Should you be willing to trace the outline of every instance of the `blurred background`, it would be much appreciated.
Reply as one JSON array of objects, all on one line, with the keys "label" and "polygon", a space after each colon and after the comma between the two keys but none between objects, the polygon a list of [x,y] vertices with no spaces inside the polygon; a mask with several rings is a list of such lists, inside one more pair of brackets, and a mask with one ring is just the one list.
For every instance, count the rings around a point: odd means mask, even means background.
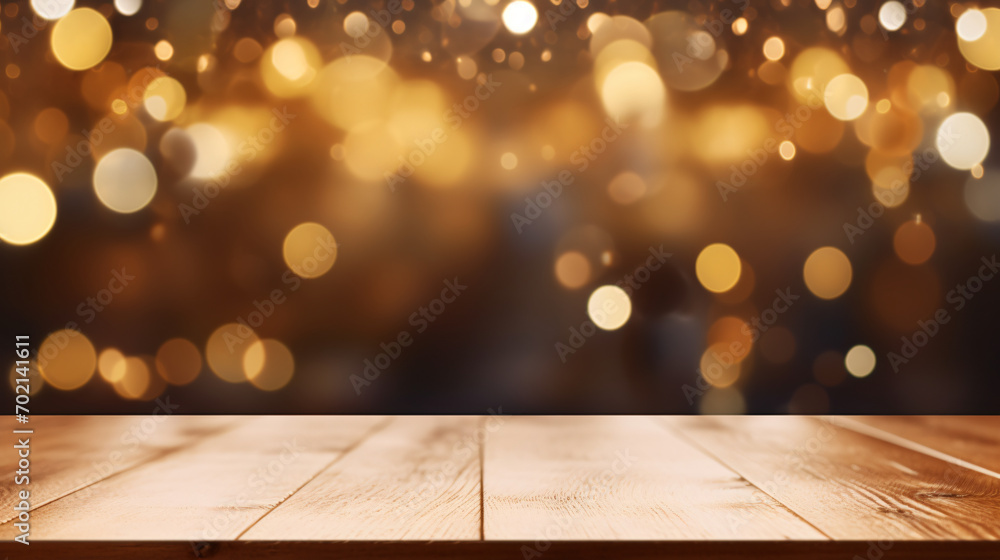
[{"label": "blurred background", "polygon": [[[145,413],[166,399],[187,413],[997,413],[1000,280],[994,281],[1000,226],[1000,169],[989,139],[997,124],[1000,9],[973,2],[826,0],[613,1],[563,0],[352,1],[38,0],[0,3],[0,234],[4,390],[30,385],[33,413]],[[14,335],[31,335],[31,368],[15,368]]]}]

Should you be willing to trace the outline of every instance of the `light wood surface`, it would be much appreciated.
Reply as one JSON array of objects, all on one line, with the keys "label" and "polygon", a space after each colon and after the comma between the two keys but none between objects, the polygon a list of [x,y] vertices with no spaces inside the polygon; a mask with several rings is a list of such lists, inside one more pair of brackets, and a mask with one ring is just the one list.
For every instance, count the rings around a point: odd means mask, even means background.
[{"label": "light wood surface", "polygon": [[[850,558],[1000,558],[1000,436],[997,417],[719,417],[575,416],[567,417],[171,416],[143,433],[144,417],[36,417],[32,419],[32,558],[97,557],[108,550],[142,558],[299,558],[326,551],[340,558],[518,558],[697,557]],[[0,555],[20,559],[23,545],[13,544],[14,453],[8,451],[0,460],[4,473]],[[145,435],[135,442],[128,436],[137,430]]]},{"label": "light wood surface", "polygon": [[805,417],[696,417],[663,419],[665,424],[714,456],[762,490],[793,510],[832,538],[844,540],[973,539],[1000,539],[1000,480],[854,431],[842,424]]},{"label": "light wood surface", "polygon": [[511,540],[671,540],[698,539],[740,540],[824,539],[828,538],[769,496],[760,493],[742,477],[659,426],[651,417],[557,417],[513,418],[486,444],[484,466],[484,515],[486,539]]},{"label": "light wood surface", "polygon": [[[396,418],[389,426],[374,434],[352,452],[304,486],[283,504],[258,522],[240,538],[246,540],[475,540],[480,538],[480,482],[479,447],[476,430],[481,421],[474,417]],[[308,523],[303,523],[302,511],[310,511]]]}]

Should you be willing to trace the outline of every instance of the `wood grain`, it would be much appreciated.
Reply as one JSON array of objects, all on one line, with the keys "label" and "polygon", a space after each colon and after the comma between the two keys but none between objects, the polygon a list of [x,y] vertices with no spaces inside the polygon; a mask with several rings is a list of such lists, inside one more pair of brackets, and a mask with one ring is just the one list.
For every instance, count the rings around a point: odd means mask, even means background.
[{"label": "wood grain", "polygon": [[641,539],[826,539],[821,533],[729,469],[663,429],[650,417],[614,417],[513,417],[486,441],[484,467],[484,506],[485,538],[535,541]]},{"label": "wood grain", "polygon": [[476,434],[481,420],[474,417],[398,417],[391,425],[366,440],[348,455],[325,471],[258,522],[240,538],[246,540],[478,540],[481,534],[479,442],[483,439]]},{"label": "wood grain", "polygon": [[865,540],[878,539],[1000,539],[1000,480],[813,418],[786,416],[782,417],[674,417],[664,420],[674,431],[710,453],[833,538]]},{"label": "wood grain", "polygon": [[198,440],[246,420],[230,416],[196,417],[157,414],[146,416],[33,416],[28,425],[15,425],[15,429],[33,429],[35,434],[17,435],[6,429],[0,438],[4,451],[0,460],[0,475],[5,484],[0,485],[0,524],[13,518],[13,508],[18,491],[24,488],[13,484],[17,458],[12,446],[17,438],[30,438],[30,476],[31,505],[33,509],[151,460],[155,460],[190,446]]},{"label": "wood grain", "polygon": [[849,418],[904,439],[1000,474],[1000,417],[994,416],[865,416]]},{"label": "wood grain", "polygon": [[[32,512],[32,540],[205,540],[232,539],[338,458],[384,420],[376,417],[252,417],[233,430],[199,440],[194,445],[100,481],[81,491],[71,493]],[[16,533],[10,522],[0,525],[0,539],[10,540]]]}]

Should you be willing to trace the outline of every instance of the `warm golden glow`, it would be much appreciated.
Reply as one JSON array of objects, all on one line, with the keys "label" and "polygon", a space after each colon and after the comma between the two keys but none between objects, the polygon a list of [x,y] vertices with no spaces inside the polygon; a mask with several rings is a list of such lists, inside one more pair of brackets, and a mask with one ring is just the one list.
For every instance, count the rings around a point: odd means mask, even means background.
[{"label": "warm golden glow", "polygon": [[243,358],[243,365],[245,373],[251,384],[262,390],[269,391],[275,391],[284,387],[292,378],[294,371],[294,359],[290,350],[279,341],[271,339],[264,339],[253,342],[246,351]]},{"label": "warm golden glow", "polygon": [[79,331],[70,329],[65,329],[54,332],[47,337],[38,348],[38,358],[39,369],[46,382],[59,390],[74,390],[86,384],[94,374],[97,363],[97,356],[94,347],[84,334]]},{"label": "warm golden glow", "polygon": [[142,153],[128,148],[123,148],[112,151],[99,160],[94,170],[93,183],[98,199],[108,208],[118,213],[132,213],[144,208],[154,197],[157,187],[157,176],[154,167]]},{"label": "warm golden glow", "polygon": [[730,246],[720,243],[715,243],[704,248],[697,257],[696,264],[696,274],[699,281],[707,290],[717,293],[725,292],[733,288],[739,280],[741,271],[741,264],[739,256]]},{"label": "warm golden glow", "polygon": [[265,85],[272,94],[281,97],[294,97],[309,94],[316,78],[321,61],[318,50],[310,41],[301,37],[288,37],[275,43],[261,56],[261,70]]},{"label": "warm golden glow", "polygon": [[879,22],[883,28],[889,31],[897,31],[905,24],[907,17],[906,7],[901,3],[895,0],[890,0],[881,6],[878,13]]},{"label": "warm golden glow", "polygon": [[0,178],[0,239],[13,245],[28,245],[41,239],[49,232],[55,222],[57,209],[55,197],[49,187],[39,178],[26,173],[13,173]]},{"label": "warm golden glow", "polygon": [[97,365],[100,376],[106,381],[110,383],[114,383],[122,380],[125,376],[126,371],[125,362],[125,357],[117,348],[108,348],[99,353]]},{"label": "warm golden glow", "polygon": [[112,29],[107,20],[98,12],[89,8],[80,8],[71,11],[54,24],[51,34],[51,46],[53,55],[65,67],[71,70],[86,70],[100,63],[110,51],[112,43]]},{"label": "warm golden glow", "polygon": [[624,205],[632,204],[640,200],[645,196],[647,189],[646,183],[641,176],[636,173],[629,171],[623,171],[614,177],[608,184],[608,193],[610,198],[617,203]]},{"label": "warm golden glow", "polygon": [[785,55],[785,45],[781,38],[774,36],[776,37],[771,37],[766,40],[763,45],[763,53],[768,60],[775,61],[779,60]]},{"label": "warm golden glow", "polygon": [[243,364],[243,357],[248,348],[259,339],[252,329],[246,324],[234,323],[228,323],[215,330],[208,339],[205,350],[206,361],[211,369],[220,379],[232,383],[239,383],[247,380]]},{"label": "warm golden glow", "polygon": [[876,357],[874,352],[868,346],[862,345],[858,345],[851,348],[847,353],[844,360],[844,364],[848,372],[853,376],[857,378],[861,378],[866,377],[872,373],[876,365]]},{"label": "warm golden glow", "polygon": [[700,372],[705,381],[717,388],[726,388],[731,386],[739,379],[741,371],[741,364],[736,361],[733,354],[726,344],[713,344],[703,353],[699,363]]},{"label": "warm golden glow", "polygon": [[581,253],[577,251],[569,251],[559,256],[555,263],[555,275],[560,284],[570,289],[576,289],[582,287],[590,280],[591,272],[591,266],[587,258]]},{"label": "warm golden glow", "polygon": [[931,227],[919,218],[906,222],[897,229],[894,235],[893,244],[895,252],[900,259],[908,264],[917,265],[924,263],[932,256],[936,245],[936,237]]},{"label": "warm golden glow", "polygon": [[824,103],[831,115],[840,120],[847,121],[856,119],[863,114],[868,104],[868,91],[863,81],[852,74],[841,74],[831,79],[826,86],[824,94]]},{"label": "warm golden glow", "polygon": [[974,114],[965,112],[953,114],[944,120],[939,127],[936,139],[936,146],[943,160],[949,165],[957,169],[968,170],[982,163],[989,151],[990,143],[989,131],[983,121]]},{"label": "warm golden glow", "polygon": [[615,330],[623,326],[629,320],[632,310],[631,301],[627,293],[621,287],[610,285],[604,285],[593,291],[588,300],[587,307],[588,315],[593,323],[600,329],[610,331]]},{"label": "warm golden glow", "polygon": [[538,12],[532,3],[524,0],[514,0],[505,7],[502,14],[502,18],[504,25],[511,33],[519,35],[527,33],[533,29],[538,19]]},{"label": "warm golden glow", "polygon": [[[992,7],[980,10],[982,18],[973,14],[963,23],[960,17],[959,22],[961,26],[957,25],[959,50],[968,62],[982,69],[993,71],[1000,70],[1000,8]],[[977,10],[969,10],[965,13],[974,12]],[[967,33],[969,39],[964,38]]]},{"label": "warm golden glow", "polygon": [[178,117],[185,108],[187,98],[184,88],[176,79],[166,76],[162,76],[153,80],[146,89],[143,95],[145,110],[155,119],[159,121],[170,121]]},{"label": "warm golden glow", "polygon": [[310,222],[298,225],[287,234],[283,246],[283,255],[285,262],[294,273],[304,278],[317,278],[323,275],[331,269],[337,257],[337,247],[333,235],[322,225]]},{"label": "warm golden glow", "polygon": [[202,366],[201,355],[197,347],[191,342],[182,338],[174,338],[163,343],[157,352],[155,359],[155,365],[158,373],[164,380],[173,385],[185,385],[195,380],[201,371]]},{"label": "warm golden glow", "polygon": [[809,291],[821,299],[835,299],[844,293],[850,285],[852,277],[852,268],[849,260],[845,254],[837,248],[828,246],[817,249],[809,255],[804,266],[804,279]]}]

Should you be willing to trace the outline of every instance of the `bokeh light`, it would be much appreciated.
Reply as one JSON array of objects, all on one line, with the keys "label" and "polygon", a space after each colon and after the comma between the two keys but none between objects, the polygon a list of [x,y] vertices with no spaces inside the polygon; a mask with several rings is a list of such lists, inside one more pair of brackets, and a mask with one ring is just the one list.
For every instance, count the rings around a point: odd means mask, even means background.
[{"label": "bokeh light", "polygon": [[155,363],[157,371],[164,380],[173,385],[185,385],[195,380],[198,376],[202,368],[201,355],[196,345],[190,341],[182,338],[175,338],[166,341],[159,348],[155,357]]},{"label": "bokeh light", "polygon": [[851,348],[847,353],[844,360],[845,367],[850,374],[857,378],[863,378],[868,376],[874,371],[876,364],[876,356],[870,347],[863,345],[858,345]]},{"label": "bokeh light", "polygon": [[[1000,8],[990,7],[980,10],[969,10],[965,13],[978,11],[982,18],[973,13],[969,15],[958,32],[957,38],[959,50],[968,62],[982,69],[992,71],[1000,70]],[[963,37],[967,33],[970,38]],[[958,22],[962,22],[961,15]]]},{"label": "bokeh light", "polygon": [[132,213],[144,208],[154,197],[157,187],[157,177],[155,169],[145,155],[135,150],[124,148],[112,151],[99,160],[94,170],[93,181],[94,189],[100,201],[111,210],[121,213]]},{"label": "bokeh light", "polygon": [[228,323],[221,326],[212,333],[207,341],[204,354],[207,362],[212,371],[221,379],[230,383],[240,383],[247,380],[243,362],[243,357],[248,348],[259,339],[251,327],[243,323]]},{"label": "bokeh light", "polygon": [[86,384],[94,374],[97,364],[97,357],[96,352],[92,344],[86,336],[78,330],[64,329],[55,332],[46,337],[38,348],[38,362],[39,370],[47,383],[60,390],[74,390]]},{"label": "bokeh light", "polygon": [[13,173],[0,178],[0,239],[13,245],[25,245],[33,243],[44,237],[55,223],[57,209],[55,197],[49,187],[39,178],[27,173]]},{"label": "bokeh light", "polygon": [[699,254],[696,260],[696,274],[699,281],[707,290],[718,293],[725,292],[733,288],[739,280],[741,271],[741,264],[739,256],[730,246],[720,243],[715,243],[704,248]]},{"label": "bokeh light", "polygon": [[834,247],[820,247],[812,252],[806,260],[803,271],[805,282],[810,292],[822,299],[834,299],[843,294],[849,288],[852,278],[852,269],[849,259],[842,251]]},{"label": "bokeh light", "polygon": [[51,34],[51,46],[53,55],[62,65],[71,70],[85,70],[93,67],[102,61],[111,49],[112,41],[112,30],[107,20],[98,12],[89,8],[79,8],[71,11],[54,24]]},{"label": "bokeh light", "polygon": [[510,32],[518,35],[527,33],[533,29],[538,19],[538,12],[532,3],[524,0],[514,0],[507,5],[503,11],[502,17],[504,25]]},{"label": "bokeh light", "polygon": [[326,273],[332,268],[337,257],[337,246],[333,236],[328,229],[318,223],[308,222],[297,225],[287,234],[284,241],[282,253],[286,264],[298,276],[311,279],[320,277]]},{"label": "bokeh light", "polygon": [[275,391],[284,387],[291,380],[294,373],[294,359],[290,350],[279,341],[271,339],[264,339],[253,342],[246,350],[243,360],[243,365],[247,377],[251,384],[264,391]]},{"label": "bokeh light", "polygon": [[936,139],[936,146],[943,160],[951,166],[957,169],[969,170],[982,163],[989,151],[990,143],[989,132],[984,123],[974,114],[963,112],[951,115],[944,120],[939,127]]},{"label": "bokeh light", "polygon": [[825,89],[824,98],[825,105],[830,114],[839,120],[848,121],[856,119],[863,114],[868,104],[868,91],[863,81],[852,74],[842,74],[830,80]]},{"label": "bokeh light", "polygon": [[936,237],[930,226],[921,220],[919,216],[915,219],[908,221],[899,226],[894,235],[893,242],[894,249],[897,255],[902,261],[912,265],[924,264],[932,255],[936,246]]},{"label": "bokeh light", "polygon": [[559,283],[565,287],[571,289],[576,289],[585,285],[589,282],[591,275],[591,266],[586,256],[577,251],[567,251],[559,256],[556,260],[555,265],[555,274]]},{"label": "bokeh light", "polygon": [[608,331],[616,330],[623,326],[630,318],[632,310],[631,300],[626,292],[620,286],[606,285],[597,288],[591,294],[587,303],[587,313],[591,320],[598,328]]}]

